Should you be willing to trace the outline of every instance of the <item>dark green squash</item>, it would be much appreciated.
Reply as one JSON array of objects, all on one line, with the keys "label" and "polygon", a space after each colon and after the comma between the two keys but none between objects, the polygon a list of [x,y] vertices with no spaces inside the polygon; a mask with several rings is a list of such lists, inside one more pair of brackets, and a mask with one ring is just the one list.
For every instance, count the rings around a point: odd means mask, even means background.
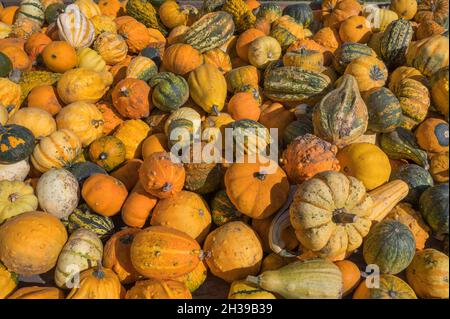
[{"label": "dark green squash", "polygon": [[399,19],[391,22],[383,33],[381,40],[380,46],[381,56],[386,65],[389,69],[393,69],[397,67],[405,64],[406,60],[406,51],[412,39],[414,32],[412,27],[412,23],[408,20],[403,19]]},{"label": "dark green squash", "polygon": [[211,209],[212,219],[215,225],[220,226],[232,221],[241,221],[245,219],[245,215],[238,211],[232,203],[228,197],[225,190],[219,190],[214,196],[211,202]]},{"label": "dark green squash", "polygon": [[114,224],[111,217],[104,216],[93,213],[85,203],[74,210],[67,218],[68,219],[62,221],[65,226],[70,234],[76,230],[80,228],[84,228],[89,230],[95,233],[102,240],[107,238],[113,233],[114,229]]},{"label": "dark green squash", "polygon": [[422,194],[419,201],[419,209],[424,219],[439,239],[443,239],[444,235],[448,235],[449,231],[449,183],[444,183],[429,188],[425,191]]},{"label": "dark green squash", "polygon": [[378,266],[382,274],[397,274],[406,269],[411,262],[414,256],[416,247],[415,239],[409,228],[400,222],[395,220],[384,220],[373,226],[364,241],[363,248],[363,254],[366,264],[374,264]]},{"label": "dark green squash", "polygon": [[35,145],[35,139],[33,133],[27,128],[23,126],[14,124],[10,124],[3,126],[0,123],[0,164],[12,164],[16,163],[25,159],[31,155],[34,149]]},{"label": "dark green squash", "polygon": [[194,126],[192,121],[188,119],[179,118],[172,121],[169,124],[167,137],[168,139],[168,146],[171,148],[177,144],[178,150],[184,149],[193,143],[194,135]]},{"label": "dark green squash", "polygon": [[334,52],[333,57],[333,66],[339,73],[343,74],[348,64],[352,61],[360,57],[365,56],[376,56],[376,54],[371,48],[366,45],[360,43],[350,42],[346,42],[341,44],[338,49]]},{"label": "dark green squash", "polygon": [[45,19],[46,23],[50,25],[51,24],[55,22],[60,14],[63,13],[66,6],[64,3],[62,3],[56,2],[58,3],[53,3],[48,6],[45,10]]},{"label": "dark green squash", "polygon": [[262,3],[258,10],[257,14],[257,18],[262,18],[266,19],[271,23],[278,19],[278,18],[282,16],[282,10],[281,8],[277,3],[273,2],[269,2],[267,3]]},{"label": "dark green squash", "polygon": [[371,89],[362,96],[367,106],[369,116],[368,125],[368,130],[375,133],[380,133],[393,131],[397,127],[400,125],[402,118],[402,111],[400,103],[396,96],[388,89],[384,87]]},{"label": "dark green squash", "polygon": [[303,25],[306,29],[308,27],[313,20],[314,19],[312,10],[308,3],[299,3],[298,4],[294,4],[286,6],[283,11],[282,14],[283,16],[286,15],[290,16],[295,19],[296,22]]},{"label": "dark green squash", "polygon": [[434,185],[433,179],[429,172],[422,167],[415,164],[407,164],[398,167],[392,171],[390,178],[392,180],[398,179],[402,180],[408,184],[409,188],[409,192],[407,197],[403,200],[410,203],[413,205],[417,205],[419,201],[420,195],[428,188]]},{"label": "dark green squash", "polygon": [[144,56],[149,58],[159,67],[162,62],[161,54],[159,49],[151,46],[144,48],[140,53],[141,56]]},{"label": "dark green squash", "polygon": [[397,127],[394,131],[387,133],[382,133],[379,140],[382,150],[387,154],[389,158],[394,159],[399,159],[410,160],[423,167],[427,170],[429,168],[428,159],[427,153],[419,148],[415,140],[413,133],[406,129],[402,127]]},{"label": "dark green squash", "polygon": [[153,88],[152,93],[152,101],[155,106],[159,109],[165,112],[172,112],[177,110],[188,100],[189,96],[189,87],[187,81],[181,76],[179,76],[170,72],[163,72],[156,75],[150,80],[149,84]]},{"label": "dark green squash", "polygon": [[0,52],[0,77],[7,77],[10,73],[12,70],[13,66],[11,61],[8,56],[7,57],[4,53]]},{"label": "dark green squash", "polygon": [[94,174],[99,174],[97,173],[108,175],[105,169],[94,163],[88,161],[86,162],[75,163],[65,168],[73,174],[76,178],[81,187],[82,186],[85,180],[90,176]]},{"label": "dark green squash", "polygon": [[313,127],[312,120],[307,116],[301,116],[301,117],[287,125],[287,126],[284,131],[282,137],[284,145],[287,145],[291,143],[296,137],[301,136],[307,134],[312,134],[313,132]]}]

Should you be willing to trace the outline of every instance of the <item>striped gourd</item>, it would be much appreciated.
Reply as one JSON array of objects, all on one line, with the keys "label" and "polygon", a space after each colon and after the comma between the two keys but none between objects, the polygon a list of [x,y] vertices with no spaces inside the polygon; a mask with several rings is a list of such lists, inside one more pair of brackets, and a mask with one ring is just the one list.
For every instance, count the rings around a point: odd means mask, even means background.
[{"label": "striped gourd", "polygon": [[303,69],[318,72],[322,72],[324,66],[323,55],[321,52],[302,48],[298,51],[288,52],[283,56],[283,66],[293,66],[303,68]]},{"label": "striped gourd", "polygon": [[283,16],[273,23],[272,28],[270,32],[270,36],[276,39],[279,43],[282,49],[286,50],[294,41],[304,39],[305,33],[302,25],[297,23],[292,17],[288,16]]},{"label": "striped gourd", "polygon": [[189,44],[202,53],[223,45],[233,34],[235,30],[235,26],[233,21],[233,17],[227,12],[219,11],[211,13],[205,15],[193,24],[187,32],[183,36],[183,42]]},{"label": "striped gourd", "polygon": [[248,282],[244,280],[238,281],[233,282],[230,288],[228,295],[228,299],[276,299],[276,297],[271,293],[260,288],[255,285]]},{"label": "striped gourd", "polygon": [[360,57],[365,56],[376,56],[376,53],[369,47],[367,45],[353,42],[344,42],[335,52],[333,58],[333,66],[340,74],[344,73],[345,69],[350,62]]},{"label": "striped gourd", "polygon": [[264,92],[267,97],[275,101],[284,102],[300,102],[312,99],[320,98],[326,91],[330,84],[330,79],[325,75],[315,72],[306,70],[296,67],[289,66],[287,67],[279,67],[271,69],[266,75],[264,81]]},{"label": "striped gourd", "polygon": [[95,16],[100,15],[102,14],[100,9],[98,5],[92,0],[77,0],[73,3],[77,5],[82,13],[89,19],[93,18]]},{"label": "striped gourd", "polygon": [[399,19],[394,21],[390,23],[384,32],[381,41],[380,49],[382,58],[386,64],[390,69],[397,67],[404,64],[406,56],[406,51],[412,39],[414,33],[411,22],[403,19]]},{"label": "striped gourd", "polygon": [[231,123],[231,127],[233,130],[233,139],[235,144],[237,155],[245,154],[254,155],[260,153],[264,153],[266,150],[266,148],[272,141],[269,130],[264,126],[258,122],[248,119],[243,119]]},{"label": "striped gourd", "polygon": [[381,132],[389,132],[396,128],[400,124],[402,116],[402,111],[400,103],[396,96],[388,89],[384,87],[372,89],[365,93],[363,97],[368,110],[369,117],[368,128],[370,131],[378,133]]},{"label": "striped gourd", "polygon": [[243,220],[245,216],[240,212],[236,208],[232,203],[228,197],[225,190],[219,190],[214,196],[211,202],[211,213],[213,221],[215,225],[220,226],[228,222],[234,221]]},{"label": "striped gourd", "polygon": [[114,225],[112,220],[110,217],[98,215],[99,214],[92,213],[87,205],[82,205],[77,208],[68,216],[67,220],[63,221],[69,233],[73,233],[80,228],[88,229],[94,233],[101,239],[108,237],[112,233],[114,229]]},{"label": "striped gourd", "polygon": [[147,82],[158,73],[158,69],[156,65],[153,60],[147,57],[143,56],[138,56],[133,58],[127,68],[126,73],[126,78],[134,78],[142,80]]},{"label": "striped gourd", "polygon": [[188,100],[189,96],[189,87],[187,81],[181,76],[179,76],[170,72],[163,72],[154,76],[149,83],[153,89],[152,96],[152,101],[155,106],[161,110],[165,112],[172,112],[178,109]]},{"label": "striped gourd", "polygon": [[88,47],[92,44],[95,38],[95,30],[94,26],[90,20],[82,13],[77,5],[73,4],[66,7],[65,12],[59,15],[57,21],[58,31],[61,38],[77,49],[79,48]]},{"label": "striped gourd", "polygon": [[394,93],[400,102],[400,104],[402,111],[402,118],[400,126],[409,129],[411,129],[424,120],[428,112],[428,108],[430,107],[430,93],[426,86],[419,81],[412,78],[406,78],[401,80]]},{"label": "striped gourd", "polygon": [[408,49],[406,59],[406,64],[419,70],[423,74],[428,77],[430,77],[440,69],[449,65],[449,38],[443,35],[436,35],[417,41],[411,43]]},{"label": "striped gourd", "polygon": [[146,0],[130,0],[127,2],[126,9],[127,15],[131,16],[143,24],[148,28],[153,28],[159,30],[162,34],[166,36],[168,32],[164,25],[161,22],[157,14],[156,10],[150,2]]},{"label": "striped gourd", "polygon": [[21,1],[20,6],[17,13],[17,18],[15,19],[30,19],[34,21],[39,23],[42,26],[44,22],[45,16],[44,12],[44,8],[40,1],[38,0],[25,0]]},{"label": "striped gourd", "polygon": [[84,228],[80,228],[73,233],[72,234],[63,248],[58,258],[54,279],[57,286],[63,288],[68,288],[76,282],[76,276],[82,271],[96,266],[98,261],[102,261],[103,251],[103,247],[102,243],[95,233]]},{"label": "striped gourd", "polygon": [[278,18],[282,16],[282,10],[280,6],[276,3],[270,2],[272,3],[265,3],[261,4],[257,13],[257,18],[262,18],[266,19],[271,23],[278,19]]}]

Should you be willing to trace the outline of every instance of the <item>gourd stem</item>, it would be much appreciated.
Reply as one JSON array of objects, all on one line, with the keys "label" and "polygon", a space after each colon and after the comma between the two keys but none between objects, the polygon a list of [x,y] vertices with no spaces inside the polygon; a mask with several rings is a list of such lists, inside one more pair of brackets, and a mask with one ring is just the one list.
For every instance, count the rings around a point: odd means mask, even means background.
[{"label": "gourd stem", "polygon": [[213,115],[218,116],[219,116],[220,112],[219,113],[218,107],[217,105],[213,105],[212,107],[212,111]]},{"label": "gourd stem", "polygon": [[267,175],[267,173],[263,171],[259,172],[257,172],[253,175],[257,178],[262,181],[265,180],[265,179]]},{"label": "gourd stem", "polygon": [[258,276],[247,276],[246,281],[256,285],[259,286],[260,282],[260,280]]},{"label": "gourd stem", "polygon": [[170,183],[165,183],[162,189],[163,192],[167,192],[171,190],[172,188],[172,184]]},{"label": "gourd stem", "polygon": [[99,279],[103,279],[105,276],[105,272],[104,274],[102,263],[100,259],[99,261],[98,259],[96,268],[93,273],[94,276]]},{"label": "gourd stem", "polygon": [[18,196],[18,195],[17,193],[13,193],[8,196],[8,200],[11,202],[15,202],[17,200]]},{"label": "gourd stem", "polygon": [[107,158],[107,154],[105,152],[101,152],[99,155],[99,159],[101,160],[105,160]]},{"label": "gourd stem", "polygon": [[333,216],[332,218],[333,222],[341,224],[352,223],[357,222],[355,221],[359,218],[354,214],[348,213],[345,208],[339,208],[341,209],[337,209],[333,212]]},{"label": "gourd stem", "polygon": [[124,87],[120,88],[120,90],[121,94],[127,97],[129,96],[129,92],[127,88],[125,87]]}]

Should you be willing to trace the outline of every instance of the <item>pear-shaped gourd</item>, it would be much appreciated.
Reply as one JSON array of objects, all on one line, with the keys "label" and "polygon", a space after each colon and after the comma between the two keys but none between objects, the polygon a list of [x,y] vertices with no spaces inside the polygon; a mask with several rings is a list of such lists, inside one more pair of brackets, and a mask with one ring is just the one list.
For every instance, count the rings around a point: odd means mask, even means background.
[{"label": "pear-shaped gourd", "polygon": [[343,76],[341,83],[337,88],[327,94],[315,107],[313,113],[313,120],[314,134],[323,139],[339,147],[343,147],[353,142],[365,133],[368,123],[368,110],[359,92],[357,81],[353,76],[348,74]]}]

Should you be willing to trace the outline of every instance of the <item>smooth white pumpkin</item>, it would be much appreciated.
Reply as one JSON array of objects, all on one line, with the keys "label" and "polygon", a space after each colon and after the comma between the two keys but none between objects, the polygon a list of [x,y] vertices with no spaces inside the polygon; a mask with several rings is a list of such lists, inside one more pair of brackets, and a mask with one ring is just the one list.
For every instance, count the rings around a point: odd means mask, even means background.
[{"label": "smooth white pumpkin", "polygon": [[24,181],[26,178],[30,170],[30,167],[28,159],[24,159],[24,160],[17,162],[18,163],[4,165],[0,164],[0,181],[4,180],[13,181]]}]

